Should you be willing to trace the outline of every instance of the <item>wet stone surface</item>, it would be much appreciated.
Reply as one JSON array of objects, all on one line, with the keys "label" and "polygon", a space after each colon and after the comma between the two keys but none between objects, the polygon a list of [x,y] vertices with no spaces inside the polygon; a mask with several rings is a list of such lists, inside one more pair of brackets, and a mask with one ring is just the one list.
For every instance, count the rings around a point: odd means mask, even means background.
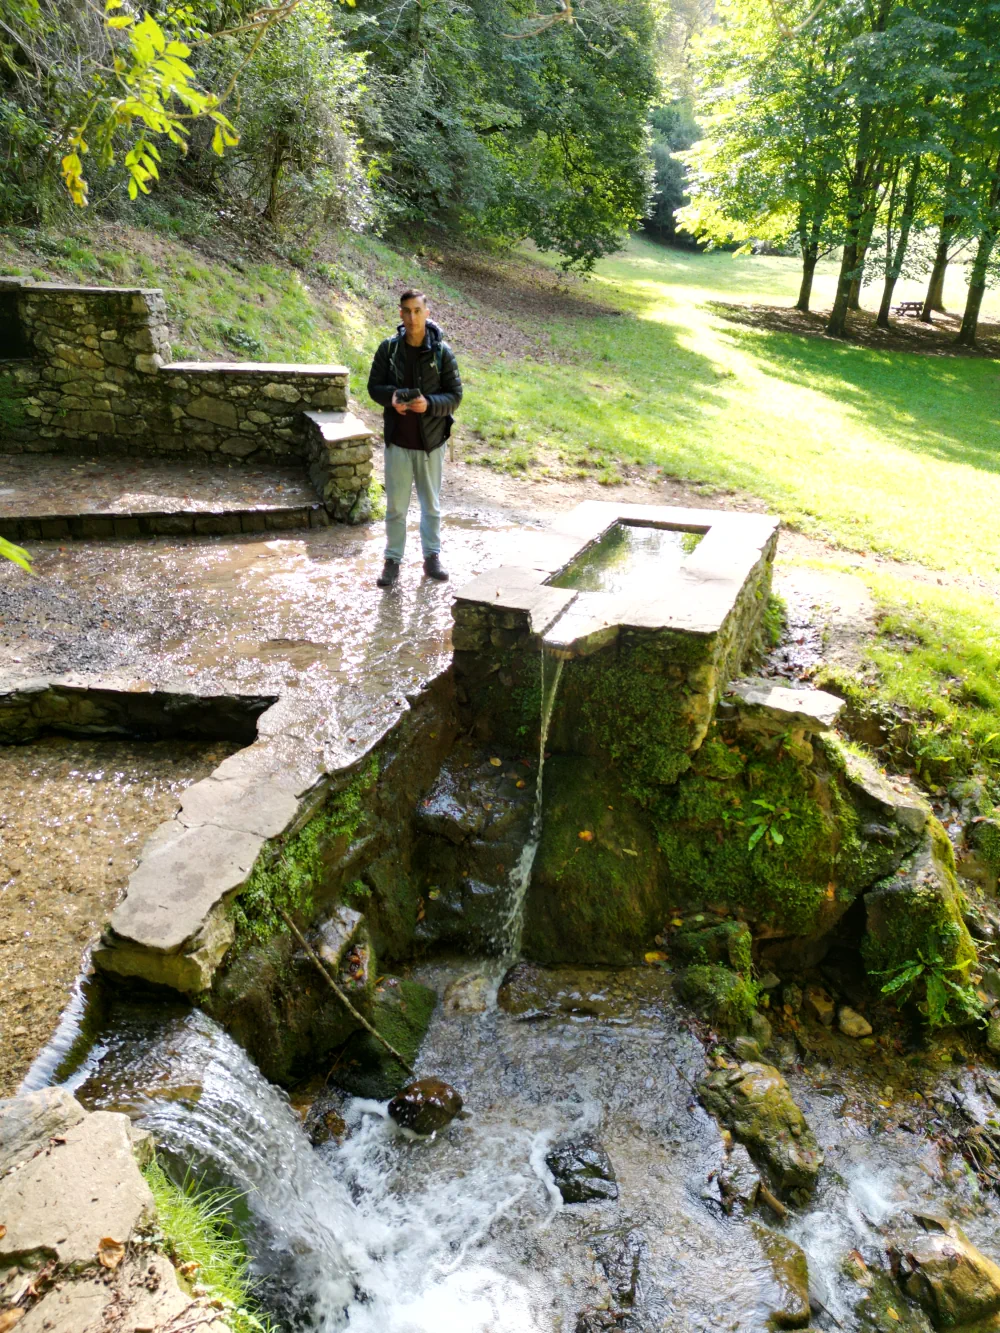
[{"label": "wet stone surface", "polygon": [[79,458],[63,455],[0,455],[0,520],[15,517],[94,514],[123,515],[151,512],[194,513],[284,509],[317,503],[318,498],[303,469],[146,460],[125,457]]},{"label": "wet stone surface", "polygon": [[12,1095],[40,1048],[49,1038],[76,979],[84,951],[102,927],[120,895],[147,836],[179,807],[182,790],[209,773],[232,749],[224,744],[71,740],[53,737],[24,746],[0,747],[0,1096]]}]

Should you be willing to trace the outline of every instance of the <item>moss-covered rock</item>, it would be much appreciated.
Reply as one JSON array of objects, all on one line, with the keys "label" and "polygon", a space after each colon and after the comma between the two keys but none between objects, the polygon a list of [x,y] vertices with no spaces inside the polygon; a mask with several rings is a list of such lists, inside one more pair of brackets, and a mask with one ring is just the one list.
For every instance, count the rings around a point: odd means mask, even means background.
[{"label": "moss-covered rock", "polygon": [[937,819],[931,818],[919,847],[893,875],[881,881],[865,895],[867,928],[861,951],[869,972],[885,978],[909,963],[938,957],[953,981],[963,982],[977,958],[976,950],[962,916],[963,899],[956,878],[954,854],[946,832]]},{"label": "moss-covered rock", "polygon": [[755,1222],[750,1227],[769,1265],[772,1291],[767,1297],[770,1308],[768,1327],[775,1330],[790,1329],[803,1329],[808,1326],[810,1317],[808,1265],[805,1253],[799,1245],[787,1236]]},{"label": "moss-covered rock", "polygon": [[[410,1065],[414,1064],[437,1001],[436,993],[428,987],[408,979],[388,977],[381,981],[375,991],[372,1021],[376,1029]],[[354,1095],[382,1100],[393,1096],[413,1076],[367,1031],[357,1031],[345,1045],[331,1078],[340,1087]]]},{"label": "moss-covered rock", "polygon": [[758,996],[757,988],[748,973],[742,974],[723,966],[711,964],[700,964],[688,968],[681,976],[678,987],[681,998],[716,1027],[725,1032],[735,1032],[747,1026],[756,1007]]},{"label": "moss-covered rock", "polygon": [[670,949],[672,958],[683,963],[720,963],[749,976],[752,964],[752,934],[743,921],[725,920],[704,924],[689,922],[671,936]]},{"label": "moss-covered rock", "polygon": [[596,762],[573,757],[553,756],[545,767],[543,828],[526,905],[522,948],[526,957],[541,962],[627,964],[640,958],[663,919],[666,903],[658,881],[659,858],[651,829],[641,810],[627,797],[608,770]]},{"label": "moss-covered rock", "polygon": [[715,1070],[699,1085],[699,1094],[706,1108],[745,1145],[756,1162],[767,1170],[777,1188],[787,1192],[812,1191],[823,1160],[823,1155],[812,1131],[792,1096],[787,1083],[775,1067],[762,1063],[748,1062],[737,1067]]}]

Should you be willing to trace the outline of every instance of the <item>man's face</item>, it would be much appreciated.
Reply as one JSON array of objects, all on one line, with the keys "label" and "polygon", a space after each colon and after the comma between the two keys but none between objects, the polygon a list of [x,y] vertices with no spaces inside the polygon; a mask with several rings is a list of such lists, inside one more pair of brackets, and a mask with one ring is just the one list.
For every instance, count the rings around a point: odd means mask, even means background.
[{"label": "man's face", "polygon": [[423,341],[429,311],[425,300],[419,297],[412,297],[403,302],[400,307],[400,318],[406,332],[407,339],[412,343],[418,343]]}]

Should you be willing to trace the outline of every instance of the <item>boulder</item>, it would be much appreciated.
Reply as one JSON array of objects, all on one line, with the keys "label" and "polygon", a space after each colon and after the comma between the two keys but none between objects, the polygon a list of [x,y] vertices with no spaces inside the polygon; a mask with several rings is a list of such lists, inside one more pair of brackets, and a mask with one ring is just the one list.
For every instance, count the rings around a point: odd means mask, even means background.
[{"label": "boulder", "polygon": [[462,1109],[463,1103],[460,1094],[446,1082],[437,1078],[430,1077],[414,1081],[399,1091],[390,1101],[388,1107],[389,1116],[400,1126],[422,1136],[434,1134],[447,1126]]},{"label": "boulder", "polygon": [[947,833],[936,819],[930,818],[917,850],[902,863],[893,875],[881,881],[865,895],[867,929],[861,950],[869,972],[883,976],[917,959],[921,953],[926,959],[938,955],[954,981],[964,980],[977,958],[976,950],[962,916],[962,900],[956,879],[954,855]]},{"label": "boulder", "polygon": [[559,1144],[548,1153],[545,1160],[565,1203],[570,1204],[596,1199],[613,1200],[619,1196],[614,1168],[606,1151],[593,1134],[584,1133],[571,1140]]},{"label": "boulder", "polygon": [[718,1188],[722,1208],[725,1213],[740,1215],[751,1210],[755,1207],[761,1182],[759,1174],[746,1148],[737,1142],[732,1147],[717,1175]]},{"label": "boulder", "polygon": [[752,935],[745,922],[734,920],[702,924],[688,923],[670,937],[670,951],[672,958],[683,963],[710,963],[727,965],[738,971],[749,971],[751,962]]},{"label": "boulder", "polygon": [[722,966],[709,964],[690,967],[680,977],[678,991],[682,999],[717,1028],[731,1032],[743,1027],[749,1022],[756,1003],[756,991],[747,977]]},{"label": "boulder", "polygon": [[780,1191],[794,1193],[812,1191],[823,1160],[823,1155],[812,1131],[792,1096],[787,1083],[775,1067],[764,1063],[748,1062],[737,1067],[715,1070],[704,1079],[698,1090],[705,1107],[746,1146],[754,1160],[766,1169]]},{"label": "boulder", "polygon": [[768,1285],[771,1289],[767,1297],[770,1308],[768,1326],[772,1329],[802,1329],[808,1327],[810,1316],[808,1269],[806,1255],[800,1246],[787,1236],[754,1222],[751,1228],[768,1264]]},{"label": "boulder", "polygon": [[502,979],[497,996],[498,1007],[515,1017],[527,1021],[548,1016],[557,1012],[557,1006],[553,1001],[552,991],[543,970],[534,964],[519,962],[510,967]]},{"label": "boulder", "polygon": [[904,1291],[927,1311],[936,1327],[943,1329],[959,1328],[1000,1315],[1000,1266],[977,1249],[952,1220],[932,1214],[914,1213],[914,1228],[894,1236],[888,1248],[894,1275]]}]

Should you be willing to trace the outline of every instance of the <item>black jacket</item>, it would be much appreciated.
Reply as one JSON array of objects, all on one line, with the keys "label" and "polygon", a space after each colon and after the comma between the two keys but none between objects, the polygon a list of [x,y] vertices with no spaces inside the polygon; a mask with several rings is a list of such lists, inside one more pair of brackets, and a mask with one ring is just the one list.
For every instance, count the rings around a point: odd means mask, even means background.
[{"label": "black jacket", "polygon": [[[428,403],[427,411],[418,417],[423,448],[428,453],[443,445],[450,434],[453,421],[452,414],[461,401],[463,389],[455,356],[443,338],[440,326],[428,319],[417,368],[417,384]],[[395,390],[404,386],[405,366],[405,329],[399,324],[396,336],[383,341],[375,353],[368,381],[368,393],[373,400],[383,406],[384,440],[387,445],[393,442],[399,415],[392,406],[392,397]]]}]

